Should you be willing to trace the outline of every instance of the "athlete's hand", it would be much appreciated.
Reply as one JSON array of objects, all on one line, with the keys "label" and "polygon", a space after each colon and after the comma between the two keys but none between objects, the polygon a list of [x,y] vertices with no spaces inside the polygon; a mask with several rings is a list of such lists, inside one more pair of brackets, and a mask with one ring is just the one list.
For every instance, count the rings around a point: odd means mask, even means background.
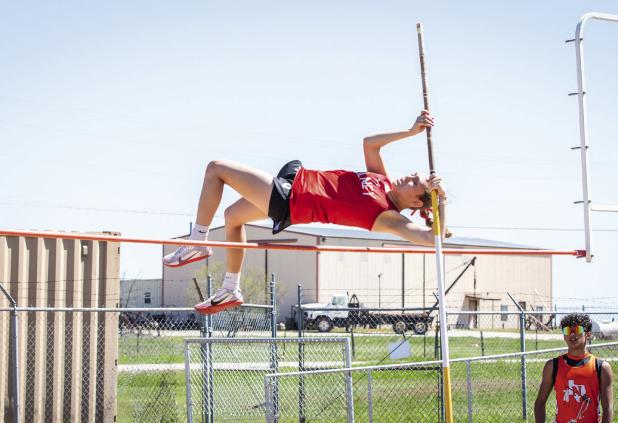
[{"label": "athlete's hand", "polygon": [[432,191],[436,189],[438,193],[438,197],[442,198],[446,198],[447,194],[446,195],[446,191],[443,186],[443,180],[439,176],[434,174],[435,175],[431,175],[428,179],[428,183],[429,187]]},{"label": "athlete's hand", "polygon": [[423,131],[428,127],[433,127],[434,123],[434,119],[431,115],[427,110],[422,110],[420,115],[417,118],[413,126],[409,131],[415,135]]}]

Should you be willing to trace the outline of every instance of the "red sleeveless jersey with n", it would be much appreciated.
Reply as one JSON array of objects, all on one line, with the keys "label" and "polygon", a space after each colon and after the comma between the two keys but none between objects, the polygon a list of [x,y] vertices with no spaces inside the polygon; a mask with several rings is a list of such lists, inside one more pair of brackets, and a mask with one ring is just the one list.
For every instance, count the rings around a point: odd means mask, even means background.
[{"label": "red sleeveless jersey with n", "polygon": [[572,362],[586,363],[578,366],[571,366],[562,356],[558,361],[558,368],[554,387],[556,396],[557,408],[556,423],[563,423],[573,422],[582,423],[597,423],[601,421],[599,413],[599,399],[600,389],[597,374],[595,368],[595,357],[590,354],[580,357],[568,356]]},{"label": "red sleeveless jersey with n", "polygon": [[301,167],[294,180],[290,200],[290,216],[292,224],[318,222],[360,227],[369,230],[373,227],[375,221],[380,214],[388,210],[396,210],[392,202],[388,199],[387,194],[391,189],[392,185],[388,178],[384,175],[368,172],[354,172],[342,170],[325,171],[309,170]]}]

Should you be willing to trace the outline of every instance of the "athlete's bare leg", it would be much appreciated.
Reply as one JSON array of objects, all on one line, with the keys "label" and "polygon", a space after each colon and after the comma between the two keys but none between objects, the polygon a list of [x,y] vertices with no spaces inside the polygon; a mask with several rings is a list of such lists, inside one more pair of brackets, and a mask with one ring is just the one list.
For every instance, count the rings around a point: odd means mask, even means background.
[{"label": "athlete's bare leg", "polygon": [[224,185],[230,186],[249,202],[255,206],[257,210],[251,210],[245,205],[238,213],[251,213],[256,214],[259,210],[262,214],[258,219],[267,217],[270,198],[273,185],[273,177],[260,170],[229,161],[217,160],[209,163],[206,170],[198,207],[196,222],[201,225],[210,226],[221,200]]},{"label": "athlete's bare leg", "polygon": [[[261,210],[254,204],[244,198],[237,201],[225,210],[225,218],[226,240],[232,242],[246,242],[246,236],[244,224],[252,221],[261,220],[267,218],[267,214]],[[228,248],[226,254],[226,272],[233,273],[240,273],[245,253],[245,249],[232,249]]]}]

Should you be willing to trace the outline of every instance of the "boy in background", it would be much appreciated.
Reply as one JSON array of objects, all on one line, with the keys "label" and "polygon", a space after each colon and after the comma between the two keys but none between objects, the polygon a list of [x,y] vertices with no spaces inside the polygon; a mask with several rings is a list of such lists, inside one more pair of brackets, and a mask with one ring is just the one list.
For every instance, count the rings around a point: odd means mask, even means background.
[{"label": "boy in background", "polygon": [[535,403],[535,423],[546,423],[546,401],[553,387],[555,391],[557,407],[555,423],[611,423],[613,416],[613,395],[612,382],[613,376],[611,367],[609,363],[598,358],[586,351],[587,342],[592,336],[592,322],[587,314],[573,313],[564,317],[560,322],[565,342],[568,347],[568,352],[547,362],[544,366],[541,385]]}]

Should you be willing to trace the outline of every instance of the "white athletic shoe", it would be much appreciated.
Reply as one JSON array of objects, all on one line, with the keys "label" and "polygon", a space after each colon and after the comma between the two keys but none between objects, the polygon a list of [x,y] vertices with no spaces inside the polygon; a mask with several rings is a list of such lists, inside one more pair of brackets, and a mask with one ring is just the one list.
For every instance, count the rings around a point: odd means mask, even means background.
[{"label": "white athletic shoe", "polygon": [[215,294],[203,302],[193,307],[199,314],[211,314],[230,308],[240,306],[244,301],[241,292],[238,290],[232,290],[221,288],[217,290]]},{"label": "white athletic shoe", "polygon": [[180,267],[185,265],[205,258],[213,254],[210,247],[190,246],[182,246],[175,251],[163,257],[163,264],[168,267]]}]

